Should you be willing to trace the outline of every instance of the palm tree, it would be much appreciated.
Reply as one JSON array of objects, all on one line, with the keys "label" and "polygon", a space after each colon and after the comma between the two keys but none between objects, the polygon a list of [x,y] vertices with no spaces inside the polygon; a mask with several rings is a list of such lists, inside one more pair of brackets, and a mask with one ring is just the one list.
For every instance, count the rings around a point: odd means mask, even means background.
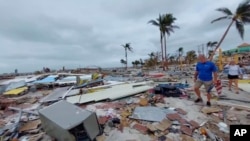
[{"label": "palm tree", "polygon": [[180,66],[181,70],[182,68],[182,62],[181,58],[182,60],[183,51],[183,47],[180,47],[178,50],[178,55]]},{"label": "palm tree", "polygon": [[171,55],[173,56],[170,56],[170,59],[169,57],[171,64],[173,64],[175,57],[176,56]]},{"label": "palm tree", "polygon": [[149,58],[148,62],[149,66],[154,66],[156,69],[156,67],[158,63],[158,53],[156,52],[157,53],[151,52],[152,53],[148,54],[150,58]]},{"label": "palm tree", "polygon": [[137,67],[140,63],[140,61],[139,60],[135,60],[134,65],[135,63],[136,69]]},{"label": "palm tree", "polygon": [[231,21],[225,32],[217,45],[213,53],[210,57],[210,59],[212,59],[214,54],[221,44],[226,36],[229,30],[233,24],[234,22],[239,33],[241,38],[243,39],[244,37],[244,25],[250,23],[250,0],[245,0],[245,1],[239,4],[237,8],[235,13],[234,14],[227,8],[219,8],[216,10],[225,14],[225,16],[220,17],[212,21],[211,23],[213,23],[220,20],[227,19],[231,19]]},{"label": "palm tree", "polygon": [[152,53],[148,54],[151,60],[152,59],[155,57],[155,53],[154,52],[150,52]]},{"label": "palm tree", "polygon": [[127,61],[128,63],[127,56],[127,51],[133,52],[132,51],[132,46],[131,48],[130,43],[126,43],[125,45],[120,45],[124,47],[125,51],[126,65],[126,71],[127,69]]},{"label": "palm tree", "polygon": [[217,41],[211,42],[213,41],[209,41],[207,44],[207,49],[208,47],[207,51],[208,50],[207,54],[208,52],[208,57],[209,59],[212,54],[214,49],[214,46],[215,48],[218,43]]},{"label": "palm tree", "polygon": [[135,67],[135,61],[130,62],[132,63],[133,67]]},{"label": "palm tree", "polygon": [[187,60],[189,64],[193,63],[197,58],[196,52],[193,50],[189,51],[186,53],[186,60]]},{"label": "palm tree", "polygon": [[174,23],[177,19],[170,13],[169,13],[164,16],[164,20],[163,24],[164,22],[164,27],[162,33],[163,31],[164,45],[164,52],[165,60],[163,61],[167,61],[167,57],[166,42],[166,33],[168,37],[172,34],[170,33],[174,33],[174,29],[180,28],[178,26],[174,25]]},{"label": "palm tree", "polygon": [[162,65],[163,67],[164,60],[164,56],[163,52],[164,54],[163,47],[163,32],[165,27],[164,18],[165,15],[163,15],[159,14],[159,17],[155,20],[151,20],[147,23],[151,23],[153,25],[158,27],[160,31],[160,37],[161,51],[162,61]]},{"label": "palm tree", "polygon": [[126,65],[127,63],[123,58],[122,60],[121,58],[120,63]]}]

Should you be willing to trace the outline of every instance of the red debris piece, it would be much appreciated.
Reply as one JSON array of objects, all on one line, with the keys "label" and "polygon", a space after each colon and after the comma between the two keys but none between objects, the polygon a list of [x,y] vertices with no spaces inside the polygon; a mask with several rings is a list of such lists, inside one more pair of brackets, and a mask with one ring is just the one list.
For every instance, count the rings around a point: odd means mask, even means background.
[{"label": "red debris piece", "polygon": [[188,121],[182,118],[177,121],[179,121],[181,125],[189,123],[188,122]]},{"label": "red debris piece", "polygon": [[157,94],[156,96],[155,94],[154,101],[156,103],[164,103],[164,96],[159,94]]},{"label": "red debris piece", "polygon": [[187,113],[187,112],[180,108],[177,108],[176,110],[179,114],[186,115]]},{"label": "red debris piece", "polygon": [[187,126],[183,125],[182,124],[180,129],[184,134],[188,134],[186,135],[192,136],[193,131],[192,130],[192,129]]},{"label": "red debris piece", "polygon": [[99,124],[103,125],[111,118],[104,116],[100,117],[98,119]]},{"label": "red debris piece", "polygon": [[189,122],[193,128],[194,129],[196,129],[200,127],[200,126],[196,121],[193,120],[189,121]]},{"label": "red debris piece", "polygon": [[135,129],[139,131],[144,134],[146,134],[148,130],[149,129],[145,126],[140,124],[136,124],[132,127]]},{"label": "red debris piece", "polygon": [[106,102],[108,103],[104,103],[96,106],[97,109],[110,109],[111,108],[116,109],[123,108],[125,103],[117,102]]},{"label": "red debris piece", "polygon": [[181,118],[181,117],[178,113],[174,113],[172,114],[167,114],[167,116],[166,117],[171,120],[180,120]]}]

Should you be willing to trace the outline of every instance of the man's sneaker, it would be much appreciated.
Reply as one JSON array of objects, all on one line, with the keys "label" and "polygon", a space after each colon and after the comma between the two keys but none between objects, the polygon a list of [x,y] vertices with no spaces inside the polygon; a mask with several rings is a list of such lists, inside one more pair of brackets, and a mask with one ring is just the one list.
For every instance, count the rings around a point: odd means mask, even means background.
[{"label": "man's sneaker", "polygon": [[201,98],[198,98],[194,101],[195,103],[202,102],[202,99]]},{"label": "man's sneaker", "polygon": [[207,106],[211,106],[211,104],[208,100],[207,102]]}]

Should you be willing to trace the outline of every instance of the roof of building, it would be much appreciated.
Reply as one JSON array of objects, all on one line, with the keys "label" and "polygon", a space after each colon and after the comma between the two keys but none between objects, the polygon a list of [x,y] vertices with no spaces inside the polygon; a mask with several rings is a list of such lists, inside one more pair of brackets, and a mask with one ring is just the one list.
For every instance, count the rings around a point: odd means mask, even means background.
[{"label": "roof of building", "polygon": [[238,46],[239,47],[245,47],[250,46],[250,44],[246,43],[244,43]]}]

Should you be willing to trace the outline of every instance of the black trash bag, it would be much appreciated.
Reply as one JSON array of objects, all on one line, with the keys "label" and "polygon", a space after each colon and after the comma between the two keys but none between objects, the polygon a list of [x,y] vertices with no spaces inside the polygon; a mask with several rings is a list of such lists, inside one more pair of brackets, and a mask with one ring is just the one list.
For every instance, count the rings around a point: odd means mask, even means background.
[{"label": "black trash bag", "polygon": [[160,85],[156,86],[154,90],[155,90],[155,94],[161,94],[168,97],[180,97],[182,95],[182,91],[180,89],[173,85],[165,84],[158,84]]}]

